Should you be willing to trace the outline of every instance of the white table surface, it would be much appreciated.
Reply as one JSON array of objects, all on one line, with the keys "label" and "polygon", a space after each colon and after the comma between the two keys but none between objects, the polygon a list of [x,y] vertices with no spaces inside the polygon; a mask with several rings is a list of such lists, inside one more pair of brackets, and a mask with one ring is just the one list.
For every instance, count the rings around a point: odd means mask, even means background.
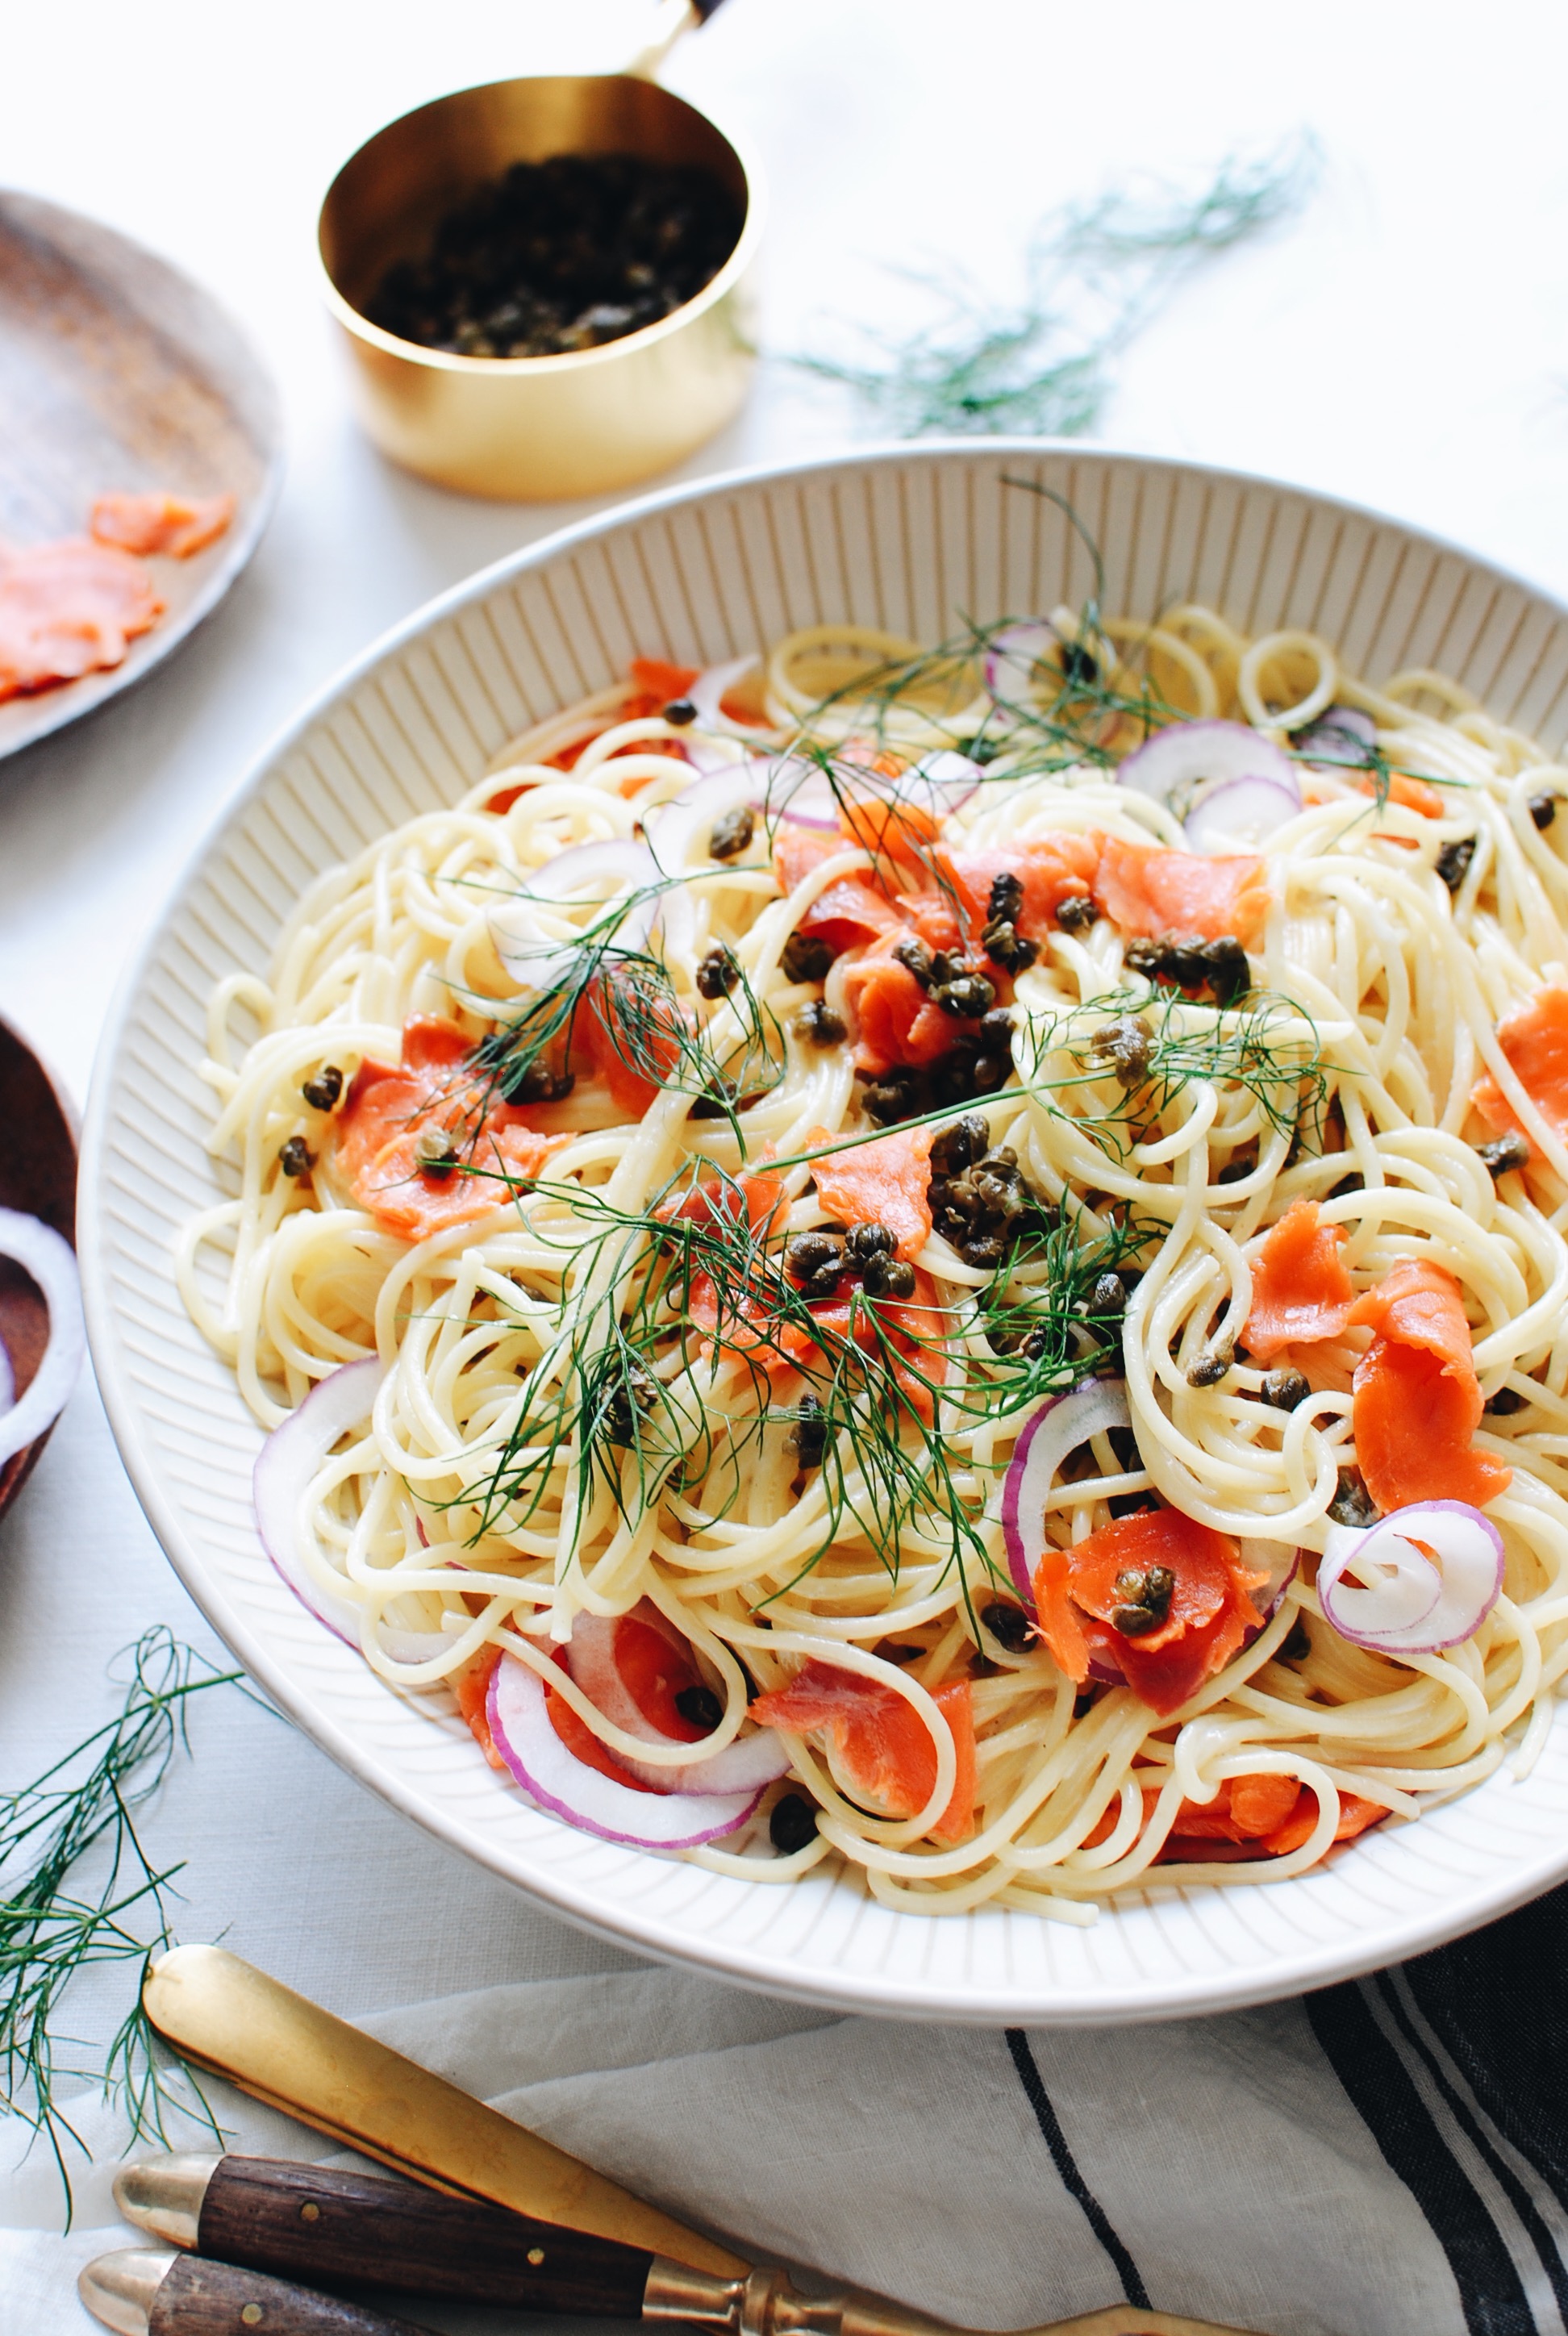
[{"label": "white table surface", "polygon": [[[1261,469],[1383,506],[1568,592],[1568,173],[1561,124],[1568,15],[1554,0],[1320,0],[1308,12],[1233,0],[1072,9],[1054,0],[735,0],[668,71],[683,94],[750,130],[773,188],[765,336],[775,350],[805,346],[831,316],[909,313],[881,263],[956,260],[978,286],[1008,290],[1030,225],[1050,205],[1136,168],[1201,181],[1224,154],[1311,129],[1325,153],[1321,189],[1301,220],[1213,267],[1132,350],[1104,430],[1115,442]],[[287,407],[290,470],[280,509],[253,568],[202,632],[133,696],[0,767],[0,1004],[84,1098],[99,1028],[123,964],[186,857],[271,732],[353,652],[437,590],[584,508],[505,507],[451,497],[387,468],[356,435],[312,274],[314,211],[335,166],[380,122],[439,90],[524,71],[609,67],[637,46],[646,0],[281,0],[244,9],[207,0],[0,10],[0,179],[104,218],[186,267],[229,303],[274,365]],[[146,1830],[158,1854],[188,1860],[179,1934],[228,1942],[346,2012],[503,1980],[615,1967],[616,1950],[578,1936],[403,1824],[286,1727],[224,1692],[194,1718],[195,1760],[181,1763]],[[108,1659],[154,1619],[212,1646],[138,1512],[91,1385],[83,1385],[31,1484],[0,1526],[0,1787],[22,1783],[109,1711]],[[829,447],[857,425],[842,403],[772,367],[742,420],[689,466],[691,474]],[[38,2189],[0,2186],[0,2221],[33,2221]]]}]

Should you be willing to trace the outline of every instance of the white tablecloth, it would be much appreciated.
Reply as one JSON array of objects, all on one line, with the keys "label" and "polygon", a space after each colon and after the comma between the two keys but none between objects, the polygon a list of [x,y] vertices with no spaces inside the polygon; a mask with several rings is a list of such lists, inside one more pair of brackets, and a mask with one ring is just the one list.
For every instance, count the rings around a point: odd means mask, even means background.
[{"label": "white tablecloth", "polygon": [[[1277,472],[1382,505],[1568,590],[1568,184],[1560,129],[1568,15],[1550,0],[1399,5],[1325,0],[1306,14],[1225,0],[1084,11],[1041,0],[734,0],[668,73],[696,102],[749,128],[773,189],[766,339],[778,351],[807,346],[835,316],[911,316],[919,296],[881,271],[951,258],[980,291],[1014,288],[1029,226],[1050,205],[1138,168],[1198,183],[1223,154],[1312,131],[1324,152],[1321,188],[1303,219],[1216,265],[1136,345],[1104,428],[1115,440]],[[637,46],[645,0],[277,1],[262,11],[189,0],[81,0],[72,8],[6,9],[0,41],[0,178],[101,216],[186,266],[224,297],[268,354],[285,392],[291,468],[280,510],[253,569],[201,634],[134,696],[0,768],[0,1004],[83,1097],[99,1027],[123,962],[174,875],[270,732],[369,637],[471,569],[576,513],[454,499],[386,468],[355,433],[313,275],[314,209],[336,164],[379,122],[437,90],[521,71],[609,65]],[[287,1981],[352,2013],[496,1983],[610,1971],[628,1960],[569,1931],[405,1826],[283,1726],[229,1696],[197,1716],[195,1760],[179,1767],[148,1831],[157,1853],[187,1859],[180,1935],[226,1940]],[[111,1708],[107,1660],[153,1619],[211,1644],[140,1518],[90,1385],[82,1387],[29,1488],[0,1526],[0,1785],[28,1778]],[[746,414],[689,467],[695,472],[815,450],[857,426],[842,403],[772,365]],[[0,2224],[47,2219],[45,2185],[0,2180]]]}]

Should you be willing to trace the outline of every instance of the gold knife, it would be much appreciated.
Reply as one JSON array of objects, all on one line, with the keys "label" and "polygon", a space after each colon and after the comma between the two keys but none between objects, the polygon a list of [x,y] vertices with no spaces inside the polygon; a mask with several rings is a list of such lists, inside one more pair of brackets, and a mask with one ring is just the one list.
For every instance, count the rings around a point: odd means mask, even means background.
[{"label": "gold knife", "polygon": [[[648,2250],[654,2255],[642,2301],[642,2322],[681,2321],[721,2336],[956,2336],[950,2325],[892,2301],[851,2288],[813,2299],[798,2295],[781,2272],[759,2269],[707,2236],[687,2227],[475,2098],[329,2013],[224,1949],[196,1945],[172,1949],[151,1965],[143,1987],[143,2003],[152,2027],[184,2059],[332,2138],[432,2188],[498,2205],[535,2219]],[[1242,2336],[1205,2322],[1118,2304],[1023,2336]],[[191,2183],[197,2213],[214,2160],[171,2161]],[[188,2247],[197,2240],[195,2221],[188,2233],[171,2221],[166,2234]],[[128,2169],[129,2178],[144,2182],[150,2169]]]},{"label": "gold knife", "polygon": [[422,2183],[511,2208],[540,2220],[623,2242],[724,2277],[744,2276],[751,2267],[744,2258],[648,2205],[571,2156],[219,1947],[193,1945],[172,1948],[151,1965],[143,1985],[143,2005],[152,2026],[185,2059],[342,2144]]}]

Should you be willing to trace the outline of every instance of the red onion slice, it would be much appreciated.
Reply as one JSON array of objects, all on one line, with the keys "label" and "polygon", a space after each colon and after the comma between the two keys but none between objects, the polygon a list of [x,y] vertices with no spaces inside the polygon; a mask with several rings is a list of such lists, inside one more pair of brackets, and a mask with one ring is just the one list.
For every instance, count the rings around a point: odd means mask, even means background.
[{"label": "red onion slice", "polygon": [[765,723],[755,725],[740,723],[723,713],[721,702],[724,696],[761,663],[760,657],[755,652],[701,672],[685,695],[696,710],[696,726],[716,735],[745,738],[753,737],[768,727]]},{"label": "red onion slice", "polygon": [[768,816],[785,818],[828,833],[840,830],[840,803],[862,801],[911,805],[940,822],[970,800],[983,780],[982,766],[956,750],[939,748],[895,777],[851,766],[838,766],[832,780],[820,764],[805,757],[791,755],[775,758],[765,766],[765,792],[759,798]]},{"label": "red onion slice", "polygon": [[[1325,1615],[1338,1633],[1354,1643],[1385,1652],[1435,1652],[1471,1638],[1497,1600],[1504,1580],[1505,1552],[1501,1533],[1481,1511],[1459,1501],[1436,1500],[1398,1509],[1365,1531],[1341,1526],[1329,1527],[1316,1584]],[[1351,1567],[1363,1576],[1369,1569],[1376,1576],[1369,1586],[1349,1576]]]},{"label": "red onion slice", "polygon": [[[1033,1572],[1047,1545],[1046,1503],[1057,1473],[1070,1454],[1096,1433],[1132,1426],[1124,1382],[1091,1379],[1065,1395],[1047,1397],[1023,1428],[1004,1479],[1002,1522],[1010,1572],[1027,1612],[1034,1613]],[[1268,1577],[1252,1598],[1265,1622],[1272,1616],[1298,1567],[1299,1551],[1281,1543],[1246,1537],[1240,1543],[1241,1560],[1249,1571]],[[1091,1663],[1091,1676],[1104,1684],[1124,1685],[1123,1674],[1113,1666],[1097,1659]],[[1259,1635],[1253,1629],[1243,1644]]]},{"label": "red onion slice", "polygon": [[733,809],[761,806],[763,787],[749,759],[706,774],[663,805],[649,813],[643,825],[656,865],[667,876],[680,876],[686,870],[693,842],[701,834],[706,857],[707,834],[716,821]]},{"label": "red onion slice", "polygon": [[1299,789],[1281,785],[1276,779],[1256,776],[1226,781],[1208,789],[1184,822],[1184,839],[1197,851],[1221,854],[1254,850],[1301,812]]},{"label": "red onion slice", "polygon": [[[336,1443],[368,1422],[385,1371],[378,1356],[339,1368],[316,1385],[299,1406],[269,1435],[256,1461],[253,1475],[253,1501],[259,1536],[270,1563],[297,1598],[332,1634],[359,1653],[365,1610],[355,1601],[319,1586],[298,1555],[297,1512],[308,1484]],[[446,1652],[453,1642],[444,1634],[376,1625],[375,1645],[392,1661],[409,1665],[430,1661]]]},{"label": "red onion slice", "polygon": [[1029,619],[1008,626],[994,636],[985,656],[983,667],[986,687],[998,702],[1004,705],[1028,698],[1035,668],[1061,647],[1060,637],[1049,623],[1042,619]]},{"label": "red onion slice", "polygon": [[1022,1429],[1005,1475],[1001,1515],[1009,1569],[1027,1611],[1034,1612],[1033,1572],[1047,1545],[1046,1503],[1059,1468],[1070,1454],[1095,1434],[1115,1428],[1130,1428],[1132,1422],[1123,1381],[1092,1379],[1064,1394],[1047,1397]]},{"label": "red onion slice", "polygon": [[1118,782],[1184,815],[1183,798],[1192,798],[1199,790],[1238,780],[1268,780],[1285,790],[1300,809],[1300,794],[1295,766],[1283,752],[1247,725],[1218,719],[1174,724],[1158,732],[1121,763],[1116,774]]},{"label": "red onion slice", "polygon": [[940,820],[956,812],[972,798],[983,782],[983,767],[958,750],[943,748],[925,755],[901,779],[878,791],[887,793],[891,800],[912,803]]},{"label": "red onion slice", "polygon": [[[657,1791],[732,1793],[757,1788],[788,1773],[789,1758],[775,1730],[759,1729],[753,1736],[736,1739],[716,1754],[674,1766],[642,1763],[618,1751],[613,1756],[627,1771]],[[616,1660],[616,1621],[580,1612],[575,1617],[566,1659],[573,1681],[605,1718],[628,1735],[650,1744],[667,1746],[671,1741],[644,1714],[630,1693]],[[644,1601],[634,1611],[635,1619],[659,1631],[684,1660],[689,1660],[689,1649],[650,1601]]]},{"label": "red onion slice", "polygon": [[253,1471],[253,1501],[262,1546],[278,1573],[304,1606],[335,1635],[358,1651],[364,1611],[352,1601],[318,1586],[298,1556],[297,1510],[310,1480],[341,1437],[367,1424],[385,1370],[379,1357],[373,1356],[335,1370],[317,1385],[297,1408],[266,1438]]},{"label": "red onion slice", "polygon": [[822,764],[803,755],[784,755],[753,766],[760,770],[763,786],[762,801],[765,813],[770,818],[785,817],[800,824],[823,832],[836,832],[839,829],[839,800]]},{"label": "red onion slice", "polygon": [[9,1411],[15,1400],[15,1375],[8,1351],[0,1338],[0,1417]]},{"label": "red onion slice", "polygon": [[682,734],[679,742],[682,756],[696,774],[705,776],[735,768],[735,758],[726,742],[695,730],[688,730]]},{"label": "red onion slice", "polygon": [[1372,717],[1362,710],[1335,704],[1329,706],[1311,725],[1296,735],[1292,742],[1297,751],[1307,757],[1311,767],[1329,771],[1341,767],[1365,767],[1376,741],[1376,725]]},{"label": "red onion slice", "polygon": [[20,1398],[15,1398],[14,1372],[7,1355],[5,1374],[13,1397],[8,1408],[0,1409],[0,1465],[35,1441],[53,1425],[75,1387],[85,1349],[79,1274],[75,1256],[68,1241],[36,1217],[16,1211],[0,1208],[0,1253],[21,1266],[43,1295],[48,1312],[48,1342],[32,1381]]},{"label": "red onion slice", "polygon": [[576,960],[573,946],[546,933],[532,911],[532,900],[563,904],[591,887],[611,886],[610,900],[622,891],[635,896],[614,937],[614,948],[629,955],[643,949],[658,909],[659,866],[647,845],[627,837],[567,848],[528,878],[513,897],[491,908],[488,920],[492,939],[502,964],[514,979],[537,989],[550,988]]},{"label": "red onion slice", "polygon": [[643,1848],[669,1850],[694,1847],[734,1832],[752,1815],[761,1799],[761,1788],[726,1793],[638,1793],[577,1760],[549,1721],[543,1684],[530,1666],[504,1654],[492,1679],[487,1708],[492,1740],[516,1781],[538,1805],[575,1825],[609,1841]]},{"label": "red onion slice", "polygon": [[1242,1565],[1250,1572],[1266,1577],[1261,1586],[1249,1593],[1262,1620],[1258,1629],[1248,1630],[1243,1638],[1242,1648],[1249,1646],[1278,1610],[1286,1590],[1299,1570],[1300,1552],[1297,1545],[1244,1536],[1239,1544]]}]

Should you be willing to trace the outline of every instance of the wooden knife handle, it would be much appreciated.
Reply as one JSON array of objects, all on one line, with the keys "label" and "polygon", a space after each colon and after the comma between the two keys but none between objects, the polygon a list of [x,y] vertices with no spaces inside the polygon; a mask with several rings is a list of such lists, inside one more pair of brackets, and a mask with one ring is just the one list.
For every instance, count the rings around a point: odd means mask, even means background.
[{"label": "wooden knife handle", "polygon": [[249,2270],[185,2255],[176,2260],[160,2284],[148,2312],[148,2336],[428,2336],[428,2332],[356,2303],[309,2292]]},{"label": "wooden knife handle", "polygon": [[514,2311],[637,2320],[653,2257],[648,2251],[546,2224],[504,2209],[382,2178],[288,2161],[226,2156],[209,2180],[200,2210],[198,2248],[202,2255],[331,2286],[377,2287],[510,2307]]}]

